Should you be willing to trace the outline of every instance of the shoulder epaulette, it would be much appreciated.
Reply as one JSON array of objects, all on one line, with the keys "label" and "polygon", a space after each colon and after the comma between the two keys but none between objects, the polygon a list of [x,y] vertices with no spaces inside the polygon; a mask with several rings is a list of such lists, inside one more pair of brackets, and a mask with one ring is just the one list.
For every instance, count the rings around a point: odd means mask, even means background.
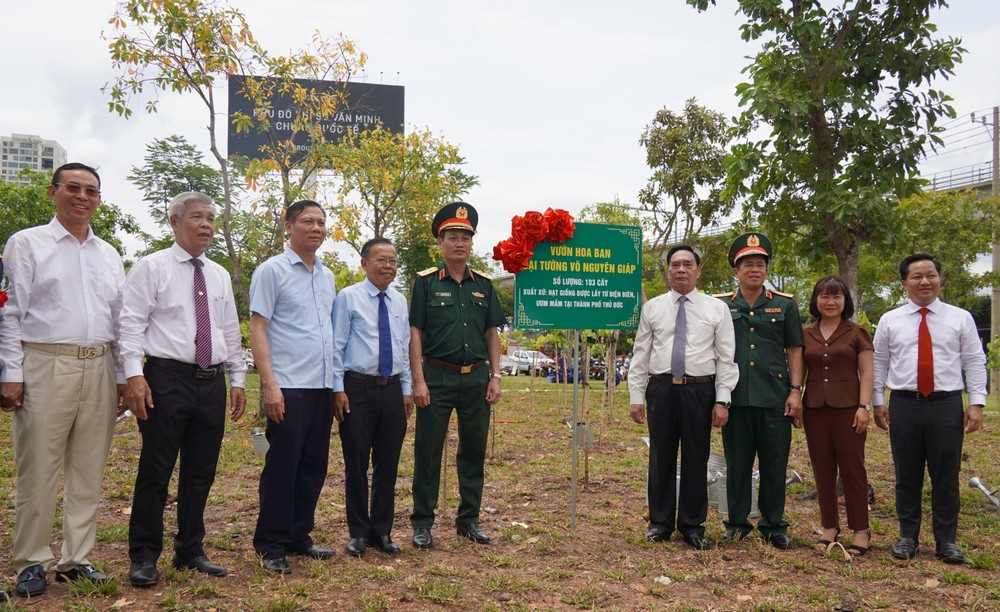
[{"label": "shoulder epaulette", "polygon": [[791,299],[794,299],[794,294],[787,293],[778,291],[776,290],[772,290],[771,293],[784,297]]},{"label": "shoulder epaulette", "polygon": [[736,294],[734,293],[736,292],[722,292],[724,293],[713,294],[712,297],[717,298],[734,298]]},{"label": "shoulder epaulette", "polygon": [[471,271],[478,275],[486,280],[490,280],[491,281],[493,280],[492,276],[479,270],[470,268]]},{"label": "shoulder epaulette", "polygon": [[434,266],[421,271],[416,274],[419,274],[417,275],[422,277],[427,276],[437,271],[439,267],[435,266]]}]

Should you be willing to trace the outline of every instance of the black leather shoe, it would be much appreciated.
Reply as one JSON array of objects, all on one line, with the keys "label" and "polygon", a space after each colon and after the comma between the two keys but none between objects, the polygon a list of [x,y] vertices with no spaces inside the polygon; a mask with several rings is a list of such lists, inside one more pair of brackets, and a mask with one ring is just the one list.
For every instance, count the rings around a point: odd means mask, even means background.
[{"label": "black leather shoe", "polygon": [[144,561],[133,562],[130,567],[129,580],[132,586],[139,587],[146,587],[154,585],[159,581],[159,574],[156,566],[156,562],[152,560],[142,560]]},{"label": "black leather shoe", "polygon": [[206,555],[202,555],[190,558],[183,558],[175,556],[173,560],[173,567],[177,569],[193,569],[211,576],[220,577],[226,576],[228,572],[227,568],[212,563]]},{"label": "black leather shoe", "polygon": [[421,549],[428,549],[433,547],[433,539],[429,528],[415,528],[412,539],[413,547]]},{"label": "black leather shoe", "polygon": [[913,538],[901,537],[891,549],[891,554],[894,558],[902,560],[911,560],[916,556],[919,548],[917,541]]},{"label": "black leather shoe", "polygon": [[476,523],[464,524],[456,523],[456,531],[459,536],[465,537],[479,544],[490,544],[490,536]]},{"label": "black leather shoe", "polygon": [[777,532],[766,535],[764,539],[769,544],[775,548],[781,550],[786,550],[792,547],[792,540],[784,533]]},{"label": "black leather shoe", "polygon": [[948,564],[962,564],[964,561],[964,553],[953,543],[937,543],[935,556]]},{"label": "black leather shoe", "polygon": [[112,578],[88,564],[83,564],[63,572],[55,571],[55,578],[56,582],[73,582],[79,579],[83,579],[92,583],[101,584],[109,582]]},{"label": "black leather shoe", "polygon": [[671,536],[671,531],[656,527],[650,527],[646,533],[645,539],[650,542],[664,542],[669,540]]},{"label": "black leather shoe", "polygon": [[696,550],[709,550],[715,547],[715,543],[701,534],[695,533],[683,535],[683,541]]},{"label": "black leather shoe", "polygon": [[750,530],[733,527],[727,528],[722,537],[723,542],[741,541],[745,539],[750,532]]},{"label": "black leather shoe", "polygon": [[351,538],[345,548],[346,551],[349,555],[360,558],[364,555],[366,548],[366,543],[364,538]]},{"label": "black leather shoe", "polygon": [[290,554],[306,557],[318,560],[326,560],[335,556],[335,551],[330,549],[321,548],[314,545],[303,551],[289,551]]},{"label": "black leather shoe", "polygon": [[399,546],[394,543],[389,535],[384,535],[382,536],[375,536],[367,538],[367,544],[387,554],[393,555],[401,553]]},{"label": "black leather shoe", "polygon": [[266,570],[273,573],[286,575],[292,573],[292,567],[284,556],[280,558],[270,559],[264,559],[262,562],[262,567]]},{"label": "black leather shoe", "polygon": [[27,597],[39,595],[44,593],[46,589],[46,573],[42,565],[36,564],[22,570],[18,576],[15,591],[18,596]]}]

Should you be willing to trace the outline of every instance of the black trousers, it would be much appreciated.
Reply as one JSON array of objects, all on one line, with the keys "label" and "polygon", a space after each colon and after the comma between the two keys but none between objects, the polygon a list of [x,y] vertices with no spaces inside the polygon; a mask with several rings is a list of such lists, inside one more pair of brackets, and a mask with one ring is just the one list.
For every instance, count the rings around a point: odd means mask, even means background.
[{"label": "black trousers", "polygon": [[148,420],[137,420],[143,441],[136,478],[129,530],[129,554],[132,561],[157,560],[162,552],[164,526],[163,517],[170,479],[179,454],[180,460],[177,501],[177,533],[174,538],[175,553],[180,557],[189,558],[205,554],[201,544],[205,534],[203,515],[210,489],[214,481],[221,444],[225,429],[226,405],[226,377],[220,374],[211,379],[198,379],[188,374],[173,371],[148,362],[144,368],[144,375],[152,394],[154,408],[147,410]]},{"label": "black trousers", "polygon": [[328,389],[282,389],[285,407],[284,420],[279,424],[267,419],[265,433],[269,446],[259,484],[259,514],[253,541],[256,552],[265,559],[283,558],[288,552],[303,552],[314,545],[310,535],[315,523],[315,510],[327,473],[330,440],[333,418],[332,390]]},{"label": "black trousers", "polygon": [[[676,528],[683,534],[704,534],[704,523],[707,513],[707,465],[709,457],[712,414],[716,393],[712,383],[673,385],[651,377],[646,391],[647,421],[650,438],[649,470],[647,483],[650,527],[673,531],[676,517]],[[676,480],[678,444],[681,451],[680,501],[678,505]]]},{"label": "black trousers", "polygon": [[[399,381],[389,385],[378,385],[372,382],[355,379],[347,375],[344,381],[344,388],[349,400],[350,410],[339,427],[345,466],[346,514],[351,539],[390,535],[393,523],[395,488],[400,453],[407,426],[407,421],[403,405],[402,387]],[[368,480],[369,458],[372,464],[371,496],[369,505],[369,484]]]},{"label": "black trousers", "polygon": [[939,400],[919,400],[895,394],[889,396],[890,440],[895,469],[896,491],[896,506],[900,527],[900,537],[919,538],[922,514],[922,494],[925,466],[931,480],[931,503],[934,538],[939,543],[955,543],[960,505],[959,475],[964,435],[964,414],[962,394]]}]

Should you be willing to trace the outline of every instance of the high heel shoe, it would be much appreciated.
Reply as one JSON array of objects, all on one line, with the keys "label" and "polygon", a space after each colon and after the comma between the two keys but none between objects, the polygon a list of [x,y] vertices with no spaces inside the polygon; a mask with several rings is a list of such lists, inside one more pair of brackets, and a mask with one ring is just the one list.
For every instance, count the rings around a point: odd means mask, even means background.
[{"label": "high heel shoe", "polygon": [[868,541],[865,546],[856,545],[852,543],[847,549],[847,552],[854,556],[863,556],[868,552],[871,542],[872,537],[869,529],[854,532],[854,535],[865,534],[867,535]]},{"label": "high heel shoe", "polygon": [[[829,548],[837,539],[839,536],[841,531],[839,527],[835,527],[835,534],[832,541],[831,540],[821,539],[816,542],[815,547],[822,547],[825,549]],[[826,529],[823,530],[826,531]]]}]

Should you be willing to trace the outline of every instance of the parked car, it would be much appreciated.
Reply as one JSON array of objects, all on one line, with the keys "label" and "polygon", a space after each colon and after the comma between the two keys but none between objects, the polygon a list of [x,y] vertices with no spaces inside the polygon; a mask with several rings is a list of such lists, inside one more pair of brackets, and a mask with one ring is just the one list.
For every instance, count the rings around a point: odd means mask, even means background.
[{"label": "parked car", "polygon": [[519,373],[535,375],[547,375],[555,366],[555,361],[539,351],[533,350],[514,350],[507,355],[517,364],[517,369]]},{"label": "parked car", "polygon": [[504,375],[518,375],[518,365],[516,361],[508,355],[504,354],[500,356],[500,372]]}]

